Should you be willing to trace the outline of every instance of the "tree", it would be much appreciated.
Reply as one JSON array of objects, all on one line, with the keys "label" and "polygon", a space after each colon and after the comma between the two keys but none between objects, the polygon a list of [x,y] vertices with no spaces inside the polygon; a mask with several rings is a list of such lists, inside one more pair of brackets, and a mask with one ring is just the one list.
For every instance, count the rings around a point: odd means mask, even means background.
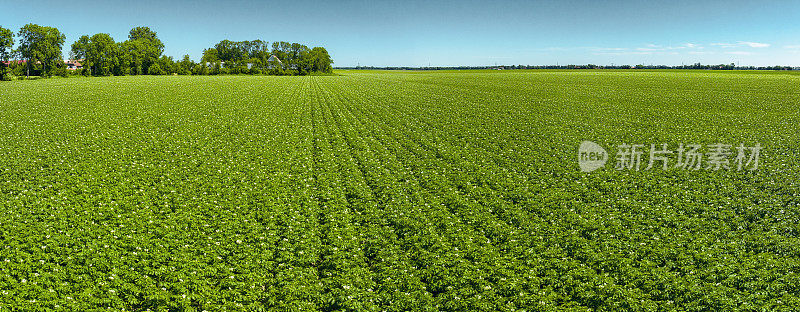
[{"label": "tree", "polygon": [[0,28],[0,60],[4,61],[8,61],[11,55],[14,42],[13,36],[13,32],[11,30],[1,27]]},{"label": "tree", "polygon": [[201,64],[205,65],[216,62],[220,60],[218,54],[217,50],[214,48],[211,48],[203,50],[203,55],[201,58]]},{"label": "tree", "polygon": [[[212,48],[203,50],[203,55],[200,63],[205,70],[199,68],[191,71],[196,74],[201,74],[208,72],[213,75],[230,73],[235,74],[245,73],[250,74],[268,73],[274,75],[304,75],[315,72],[332,73],[332,60],[326,49],[322,47],[311,49],[301,43],[292,43],[280,41],[271,43],[272,48],[270,52],[268,43],[262,40],[240,41],[222,40]],[[219,66],[221,62],[223,66]]]},{"label": "tree", "polygon": [[113,72],[114,68],[118,66],[117,51],[117,44],[109,34],[101,33],[91,37],[86,57],[86,61],[90,64],[93,75],[100,76],[110,76]]},{"label": "tree", "polygon": [[223,40],[215,45],[215,49],[217,53],[217,56],[221,61],[226,63],[226,66],[233,66],[235,64],[240,62],[247,57],[246,45],[241,42],[236,42],[228,40]]},{"label": "tree", "polygon": [[331,65],[333,62],[330,56],[325,48],[321,47],[314,47],[311,51],[309,56],[311,64],[311,71],[315,72],[332,73],[332,67]]},{"label": "tree", "polygon": [[290,68],[297,70],[299,75],[304,75],[308,73],[310,67],[309,58],[309,54],[311,50],[307,46],[297,43],[292,43],[290,46],[288,61]]},{"label": "tree", "polygon": [[251,58],[260,59],[263,63],[269,58],[270,54],[268,42],[258,39],[251,41],[245,41],[248,57]]},{"label": "tree", "polygon": [[[8,62],[12,54],[12,50],[14,42],[13,37],[13,33],[11,30],[1,27],[0,28],[0,61]],[[0,80],[4,80],[9,68],[4,63],[0,69]]]},{"label": "tree", "polygon": [[82,36],[75,42],[71,45],[70,58],[73,59],[86,59],[86,54],[88,47],[90,38],[86,35]]},{"label": "tree", "polygon": [[128,49],[128,40],[123,42],[119,42],[116,44],[117,60],[117,65],[114,69],[114,75],[120,76],[124,75],[133,74],[133,70],[131,67],[132,62],[132,58],[129,50]]},{"label": "tree", "polygon": [[193,61],[192,62],[189,55],[184,55],[183,59],[179,62],[178,74],[183,75],[190,75],[192,72],[193,68],[195,65]]},{"label": "tree", "polygon": [[76,42],[72,44],[70,55],[75,58],[83,58],[84,71],[90,71],[92,75],[99,76],[120,75],[126,73],[120,60],[122,53],[121,45],[120,47],[109,34],[101,33],[96,34],[91,37],[85,36],[80,37]]},{"label": "tree", "polygon": [[271,54],[275,56],[282,61],[281,66],[286,66],[289,61],[288,53],[290,49],[291,44],[287,42],[284,42],[273,42],[272,46],[272,50]]},{"label": "tree", "polygon": [[42,63],[42,75],[47,76],[60,65],[63,67],[62,54],[62,47],[66,38],[57,28],[51,27],[41,26],[34,24],[27,24],[21,28],[18,34],[20,38],[20,43],[19,50],[23,58],[27,60],[28,77],[30,74],[30,70],[35,63]]},{"label": "tree", "polygon": [[157,36],[157,33],[153,31],[148,27],[144,26],[138,26],[140,27],[135,27],[129,31],[129,40],[141,40],[156,41],[160,42]]},{"label": "tree", "polygon": [[126,53],[131,60],[131,66],[135,67],[135,74],[149,73],[149,67],[157,62],[163,51],[164,45],[157,36],[156,32],[152,31],[149,27],[134,27],[129,33],[129,44],[125,44]]}]

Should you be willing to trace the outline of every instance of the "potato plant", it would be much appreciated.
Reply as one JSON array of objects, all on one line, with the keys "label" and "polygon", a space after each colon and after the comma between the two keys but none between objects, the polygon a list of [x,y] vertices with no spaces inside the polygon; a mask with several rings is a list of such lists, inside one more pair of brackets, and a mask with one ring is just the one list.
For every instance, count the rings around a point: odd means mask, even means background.
[{"label": "potato plant", "polygon": [[[728,311],[792,310],[800,305],[800,214],[798,210],[799,76],[787,74],[690,71],[554,71],[386,72],[350,71],[337,76],[277,77],[260,76],[120,77],[8,82],[0,90],[0,310],[30,311]],[[616,144],[762,144],[761,167],[756,171],[614,170],[612,166],[588,174],[578,171],[577,147],[584,140],[595,141],[613,154]]]}]

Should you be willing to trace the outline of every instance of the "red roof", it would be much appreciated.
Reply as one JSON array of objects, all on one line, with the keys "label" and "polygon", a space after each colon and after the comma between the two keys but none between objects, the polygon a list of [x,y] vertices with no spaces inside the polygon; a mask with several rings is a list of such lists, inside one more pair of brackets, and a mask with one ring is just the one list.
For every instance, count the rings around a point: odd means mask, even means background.
[{"label": "red roof", "polygon": [[[78,60],[64,60],[63,62],[66,64],[73,64],[76,66],[82,66],[81,62],[84,60],[82,59]],[[0,62],[1,63],[7,66],[15,62],[18,64],[23,64],[28,62],[25,60],[18,60],[16,61],[7,61]],[[40,64],[40,62],[37,62],[37,64]]]}]

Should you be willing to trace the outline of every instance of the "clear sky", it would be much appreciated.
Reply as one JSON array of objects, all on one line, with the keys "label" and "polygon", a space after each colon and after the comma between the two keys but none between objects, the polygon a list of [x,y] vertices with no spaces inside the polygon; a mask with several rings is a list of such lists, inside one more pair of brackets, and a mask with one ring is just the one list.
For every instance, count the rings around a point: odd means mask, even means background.
[{"label": "clear sky", "polygon": [[288,41],[326,47],[335,61],[334,66],[438,66],[513,64],[658,64],[675,65],[695,63],[714,64],[735,62],[741,65],[800,65],[800,1],[642,1],[567,0],[555,1],[416,1],[345,0],[339,1],[262,1],[244,0],[222,1],[195,0],[191,1],[116,1],[20,1],[0,0],[0,26],[16,31],[27,22],[58,27],[67,37],[63,55],[68,56],[69,46],[81,35],[108,33],[118,41],[124,41],[133,26],[147,26],[156,31],[166,46],[164,54],[179,58],[188,53],[195,61],[199,59],[203,50],[223,39],[242,40]]}]

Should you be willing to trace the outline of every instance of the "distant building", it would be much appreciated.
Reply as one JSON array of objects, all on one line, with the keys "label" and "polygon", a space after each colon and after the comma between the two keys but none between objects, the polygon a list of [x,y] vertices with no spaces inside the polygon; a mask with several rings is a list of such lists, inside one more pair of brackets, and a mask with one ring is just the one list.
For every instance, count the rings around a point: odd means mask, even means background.
[{"label": "distant building", "polygon": [[76,60],[64,60],[64,62],[68,70],[78,70],[83,69],[82,62],[84,62],[84,60],[83,59],[80,59]]},{"label": "distant building", "polygon": [[[12,65],[13,64],[25,64],[28,62],[25,60],[14,60],[12,61],[2,62],[3,65],[8,66]],[[37,62],[37,64],[40,64],[40,62]]]}]

